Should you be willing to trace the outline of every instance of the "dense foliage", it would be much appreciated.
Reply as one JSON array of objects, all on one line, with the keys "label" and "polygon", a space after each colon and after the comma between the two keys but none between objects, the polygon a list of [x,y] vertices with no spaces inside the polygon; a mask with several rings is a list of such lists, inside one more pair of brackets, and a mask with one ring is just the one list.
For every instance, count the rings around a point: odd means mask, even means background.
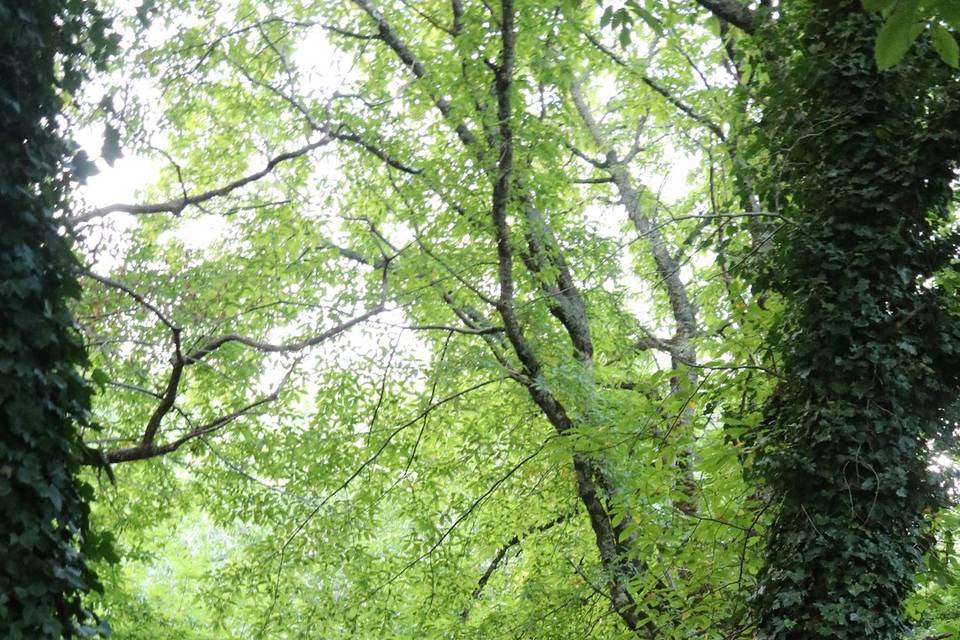
[{"label": "dense foliage", "polygon": [[757,467],[783,502],[771,529],[766,565],[761,573],[755,603],[761,613],[759,638],[899,638],[906,630],[901,610],[924,552],[929,550],[930,515],[943,505],[950,478],[931,464],[932,453],[951,449],[957,424],[955,415],[944,413],[957,398],[960,379],[960,320],[953,288],[938,276],[955,265],[957,241],[950,214],[953,181],[960,156],[960,81],[938,58],[926,36],[893,71],[879,72],[874,63],[873,46],[878,20],[862,11],[858,2],[792,3],[767,40],[782,64],[765,88],[759,144],[770,151],[765,198],[793,222],[780,234],[768,259],[769,283],[784,301],[776,332],[781,377],[756,442]]},{"label": "dense foliage", "polygon": [[[100,433],[86,433],[86,443],[115,468],[116,486],[103,484],[92,516],[98,528],[116,533],[123,563],[103,568],[102,609],[123,638],[753,638],[890,638],[906,629],[941,632],[954,621],[952,511],[943,511],[955,423],[945,411],[956,390],[954,179],[956,79],[940,28],[954,38],[943,3],[917,3],[909,20],[920,28],[889,71],[877,71],[878,37],[900,5],[802,2],[664,2],[324,0],[157,0],[116,14],[128,42],[120,66],[78,103],[77,117],[92,123],[106,114],[104,161],[145,156],[157,177],[129,203],[90,202],[73,220],[82,231],[85,297],[75,308],[91,351]],[[903,603],[919,578],[926,600]]]},{"label": "dense foliage", "polygon": [[86,562],[95,545],[88,527],[88,502],[93,496],[92,486],[77,479],[81,453],[80,428],[89,423],[90,391],[77,368],[86,364],[86,353],[67,306],[80,292],[75,277],[76,262],[63,228],[68,180],[81,176],[85,167],[71,163],[74,149],[64,138],[59,116],[64,98],[76,90],[88,66],[105,55],[111,45],[102,17],[86,2],[36,1],[28,2],[0,1],[0,174],[0,198],[4,209],[0,221],[0,437],[0,636],[11,639],[33,639],[96,634],[96,629],[81,601],[83,594],[98,585]]}]

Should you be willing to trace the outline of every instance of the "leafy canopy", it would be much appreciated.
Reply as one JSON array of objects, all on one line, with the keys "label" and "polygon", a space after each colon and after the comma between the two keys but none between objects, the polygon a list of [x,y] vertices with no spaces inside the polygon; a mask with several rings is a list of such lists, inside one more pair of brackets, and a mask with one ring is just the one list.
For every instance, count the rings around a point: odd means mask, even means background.
[{"label": "leafy canopy", "polygon": [[[122,65],[104,81],[106,95],[87,95],[86,119],[110,118],[104,160],[116,160],[115,131],[124,155],[154,157],[158,178],[132,204],[92,204],[74,219],[84,236],[85,298],[76,309],[92,351],[97,415],[105,430],[86,438],[114,467],[117,486],[103,486],[93,514],[98,528],[117,532],[122,564],[103,570],[107,589],[99,604],[122,637],[253,638],[347,637],[750,638],[767,620],[800,622],[801,615],[764,616],[764,597],[802,599],[803,589],[771,589],[780,545],[816,543],[795,513],[808,503],[788,492],[810,460],[806,437],[828,422],[840,446],[809,464],[823,517],[849,536],[848,504],[822,476],[857,458],[866,403],[882,393],[860,384],[866,345],[892,372],[898,394],[867,406],[890,433],[903,426],[909,460],[883,469],[884,543],[870,551],[904,564],[853,581],[852,608],[881,592],[871,629],[901,629],[900,602],[912,585],[925,506],[936,507],[923,464],[950,446],[938,409],[952,380],[920,375],[953,344],[945,293],[950,284],[948,168],[911,165],[936,129],[917,126],[918,111],[941,103],[907,103],[923,87],[950,85],[933,30],[907,56],[910,65],[877,82],[872,47],[881,20],[861,12],[837,25],[850,41],[806,33],[807,3],[785,18],[725,2],[633,3],[608,7],[582,2],[167,1],[117,17],[130,37]],[[828,116],[874,144],[844,166],[849,138],[826,142]],[[846,466],[857,479],[857,510],[877,492],[868,466]],[[857,164],[879,149],[891,167],[888,188]],[[909,334],[880,335],[884,318],[916,308]],[[826,398],[829,411],[812,417],[802,403]],[[821,287],[831,291],[829,314],[815,310]],[[853,288],[835,286],[823,270],[842,271]],[[766,264],[781,279],[764,284],[757,275]],[[807,50],[786,47],[799,33],[810,39]],[[865,627],[841,611],[852,638]],[[769,56],[783,62],[784,78],[775,79]],[[831,86],[822,105],[809,87]],[[907,398],[914,387],[928,399],[922,406]],[[813,579],[797,561],[797,583]],[[910,217],[897,219],[909,191]],[[820,52],[832,65],[812,68]]]}]

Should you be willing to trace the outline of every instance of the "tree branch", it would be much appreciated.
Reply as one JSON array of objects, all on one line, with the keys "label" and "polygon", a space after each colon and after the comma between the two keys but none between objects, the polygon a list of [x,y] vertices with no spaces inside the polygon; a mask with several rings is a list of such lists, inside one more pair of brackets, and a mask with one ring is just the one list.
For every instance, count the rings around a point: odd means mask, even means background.
[{"label": "tree branch", "polygon": [[186,364],[193,364],[228,343],[236,342],[265,353],[285,353],[301,351],[336,336],[382,312],[385,310],[385,302],[381,301],[373,308],[343,323],[309,338],[297,341],[285,343],[270,343],[234,333],[223,335],[212,340],[188,354],[185,358]]},{"label": "tree branch", "polygon": [[339,128],[322,128],[327,134],[338,140],[350,142],[362,148],[382,161],[389,166],[409,175],[417,175],[423,172],[421,169],[406,164],[390,155],[381,148],[361,138],[358,134],[342,132]]},{"label": "tree branch", "polygon": [[[520,545],[522,541],[532,535],[545,532],[571,518],[571,513],[564,513],[553,520],[541,525],[532,527],[522,534],[515,535],[499,548],[478,581],[477,585],[471,594],[471,598],[475,601],[479,599],[485,586],[494,573],[501,565],[508,552],[512,547]],[[460,619],[465,622],[469,615],[470,605],[461,610]]]},{"label": "tree branch", "polygon": [[271,353],[284,353],[301,351],[334,337],[367,320],[385,311],[387,299],[387,281],[390,263],[390,259],[386,258],[382,260],[382,270],[380,300],[377,305],[360,315],[309,338],[287,343],[270,343],[234,333],[228,334],[215,338],[188,354],[184,359],[186,364],[193,364],[228,343],[236,342],[262,352]]},{"label": "tree branch", "polygon": [[743,31],[749,34],[755,33],[756,25],[756,13],[736,0],[695,0],[698,4],[712,12],[715,16],[739,28]]},{"label": "tree branch", "polygon": [[[158,445],[153,442],[153,433],[148,440],[146,431],[143,439],[139,445],[131,447],[102,452],[102,459],[111,464],[116,463],[144,460],[172,453],[191,440],[218,430],[237,419],[249,413],[258,407],[276,400],[300,360],[299,357],[288,370],[276,388],[269,394],[237,410],[195,428],[183,435],[165,444]],[[161,415],[159,405],[153,416],[159,415],[162,419],[169,407]]]},{"label": "tree branch", "polygon": [[575,184],[607,184],[613,182],[612,178],[608,176],[603,177],[587,178],[582,178],[574,179],[571,181]]},{"label": "tree branch", "polygon": [[332,33],[343,37],[365,41],[375,40],[380,39],[379,34],[363,34],[354,32],[337,27],[333,25],[326,24],[322,25],[324,29]]},{"label": "tree branch", "polygon": [[224,196],[264,177],[273,171],[276,166],[287,161],[304,156],[308,153],[327,144],[332,140],[333,136],[327,135],[322,139],[304,146],[293,151],[287,152],[271,158],[263,169],[243,177],[218,188],[191,195],[186,195],[178,199],[152,204],[126,204],[118,203],[89,211],[73,218],[72,222],[76,224],[85,222],[117,212],[122,212],[137,215],[160,213],[171,213],[178,217],[187,206],[196,205],[215,198]]},{"label": "tree branch", "polygon": [[685,360],[695,362],[695,356],[689,343],[698,331],[695,312],[680,275],[680,266],[669,251],[666,242],[658,227],[642,209],[639,193],[624,165],[610,148],[598,124],[591,113],[581,92],[579,82],[572,82],[570,90],[573,102],[595,144],[607,153],[608,170],[631,220],[639,233],[649,240],[652,254],[657,272],[666,287],[678,334],[673,353]]},{"label": "tree branch", "polygon": [[122,290],[155,313],[171,330],[175,349],[172,358],[172,366],[164,392],[160,394],[149,394],[160,399],[144,429],[139,445],[132,447],[105,452],[101,451],[101,459],[107,462],[124,462],[151,458],[175,451],[187,441],[216,430],[258,407],[276,399],[300,358],[296,360],[274,392],[238,410],[192,430],[182,437],[162,445],[157,445],[155,441],[163,419],[174,408],[185,366],[192,365],[229,342],[237,342],[263,352],[274,353],[298,352],[338,335],[380,313],[386,309],[387,289],[387,277],[390,259],[384,259],[380,302],[373,308],[360,315],[310,338],[290,343],[276,344],[260,341],[237,334],[228,334],[212,340],[184,357],[181,351],[181,330],[141,296],[122,283],[88,272],[89,276],[105,284]]},{"label": "tree branch", "polygon": [[[435,409],[447,403],[478,389],[482,388],[500,381],[500,379],[490,379],[450,395],[430,405],[412,419],[394,429],[371,456],[367,458],[334,490],[329,493],[301,520],[282,544],[279,553],[279,563],[276,581],[274,587],[274,596],[264,621],[263,628],[267,625],[275,606],[287,548],[306,526],[320,511],[325,505],[347,487],[369,466],[375,462],[394,438],[402,431],[417,423]],[[419,559],[411,563],[407,568],[416,563]],[[395,579],[400,574],[396,574],[391,580]]]},{"label": "tree branch", "polygon": [[[508,231],[507,212],[513,178],[512,81],[515,52],[514,9],[512,0],[501,0],[501,62],[496,68],[495,90],[497,101],[499,156],[492,200],[492,216],[497,248],[500,295],[496,307],[503,321],[506,335],[532,384],[527,385],[528,393],[561,436],[571,431],[575,425],[563,406],[538,379],[541,366],[532,348],[525,339],[513,307],[514,285],[512,272],[513,252]],[[609,571],[609,592],[616,612],[631,630],[643,629],[651,637],[657,630],[651,621],[642,622],[628,584],[629,566],[624,560],[617,529],[613,524],[600,493],[607,484],[602,472],[590,459],[576,452],[573,459],[578,497],[586,507],[603,566]],[[561,318],[586,367],[592,354],[589,344],[577,345],[578,330],[567,325]],[[531,252],[540,251],[534,245]]]},{"label": "tree branch", "polygon": [[138,293],[128,286],[120,282],[98,274],[88,269],[84,269],[81,273],[86,276],[111,288],[116,289],[125,293],[151,312],[166,326],[173,332],[179,331],[179,328],[154,305],[145,299],[145,297]]},{"label": "tree branch", "polygon": [[469,335],[487,335],[500,333],[504,333],[504,328],[494,326],[478,328],[449,326],[450,325],[428,324],[423,325],[417,325],[405,326],[406,329],[418,331],[423,330],[435,330],[444,331]]},{"label": "tree branch", "polygon": [[541,453],[556,435],[551,435],[537,449],[517,462],[503,475],[496,480],[461,513],[443,532],[431,545],[428,549],[407,563],[398,571],[394,573],[385,581],[376,587],[367,594],[361,604],[366,602],[422,560],[432,555],[459,525],[472,515],[496,490],[508,480],[521,468]]},{"label": "tree branch", "polygon": [[[290,105],[305,118],[310,127],[315,131],[340,141],[352,143],[370,153],[388,165],[402,172],[412,175],[419,175],[422,171],[405,163],[392,156],[381,147],[368,141],[342,124],[331,126],[329,122],[322,123],[316,119],[307,107],[302,101],[271,84],[263,81],[251,75],[243,65],[228,58],[235,68],[252,84],[268,91],[279,97]],[[271,47],[275,52],[279,60],[287,67],[288,63],[282,53],[271,43]],[[348,32],[341,32],[365,39],[381,39],[378,35],[367,38]]]},{"label": "tree branch", "polygon": [[178,328],[174,333],[175,351],[170,375],[163,396],[150,417],[146,426],[140,443],[142,447],[151,447],[161,423],[166,414],[173,408],[179,388],[185,363],[180,352],[180,332]]},{"label": "tree branch", "polygon": [[[416,78],[423,80],[427,74],[425,67],[403,40],[399,36],[384,16],[371,0],[353,0],[354,4],[361,8],[377,25],[380,37],[410,70]],[[433,88],[427,88],[428,93],[435,106],[446,119],[452,119],[452,105]],[[475,136],[463,122],[457,122],[454,127],[457,136],[465,146],[472,147],[476,141]]]},{"label": "tree branch", "polygon": [[644,84],[660,95],[681,112],[693,120],[707,128],[721,141],[726,141],[726,136],[721,127],[710,118],[698,112],[692,107],[674,95],[658,81],[647,75],[634,70],[628,61],[623,58],[613,50],[606,46],[590,33],[583,30],[583,34],[593,46],[606,55],[619,66],[634,72]]},{"label": "tree branch", "polygon": [[450,31],[451,35],[455,37],[462,31],[463,25],[462,23],[464,10],[463,11],[462,0],[451,0],[452,23],[452,27]]}]

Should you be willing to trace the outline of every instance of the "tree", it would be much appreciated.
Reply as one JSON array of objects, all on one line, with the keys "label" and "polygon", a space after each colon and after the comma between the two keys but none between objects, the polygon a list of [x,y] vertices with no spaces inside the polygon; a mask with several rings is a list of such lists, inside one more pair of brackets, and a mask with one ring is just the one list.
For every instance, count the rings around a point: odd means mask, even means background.
[{"label": "tree", "polygon": [[823,4],[794,2],[773,28],[770,47],[778,52],[779,69],[765,92],[764,144],[771,152],[768,201],[795,222],[795,231],[777,242],[769,277],[784,303],[778,339],[783,380],[768,407],[768,426],[759,432],[757,445],[766,478],[784,500],[773,523],[756,599],[762,638],[899,638],[906,630],[901,610],[921,561],[930,514],[944,504],[948,485],[941,472],[930,469],[931,453],[948,447],[956,429],[955,415],[945,413],[957,395],[956,358],[960,348],[956,302],[945,279],[955,266],[957,241],[950,214],[951,186],[960,156],[960,97],[956,74],[936,56],[936,35],[925,37],[895,70],[879,72],[872,54],[879,21],[854,2]]},{"label": "tree", "polygon": [[[98,410],[109,431],[87,440],[117,467],[118,490],[105,490],[100,526],[130,531],[121,541],[131,565],[145,549],[184,553],[168,522],[182,519],[196,526],[189,549],[209,549],[205,536],[230,553],[199,552],[209,571],[182,584],[202,605],[180,616],[167,595],[133,607],[136,571],[111,570],[105,605],[127,629],[195,627],[198,637],[433,636],[516,637],[784,637],[895,637],[918,560],[912,546],[940,503],[925,488],[927,459],[946,451],[952,426],[943,414],[953,381],[949,191],[951,134],[937,137],[931,118],[950,124],[954,81],[924,36],[902,67],[879,76],[872,65],[879,21],[848,2],[839,16],[798,1],[776,14],[767,2],[754,11],[730,1],[597,8],[578,2],[354,2],[240,2],[228,17],[218,2],[146,4],[126,23],[139,37],[110,102],[128,149],[165,158],[160,180],[140,203],[91,208],[76,219],[117,254],[90,253],[81,319],[98,367]],[[868,134],[891,164],[890,175],[920,182],[879,190],[855,162],[838,175],[841,153],[819,127],[825,121]],[[808,532],[810,520],[834,540],[865,528],[897,567],[843,579],[850,554]],[[897,393],[921,392],[926,401],[909,403],[878,386],[856,386],[875,346],[905,377]],[[860,422],[888,415],[913,426],[870,450],[885,461],[862,456]],[[699,164],[680,196],[657,189],[659,167],[681,153]],[[867,283],[856,306],[846,288],[810,297],[806,284],[824,280],[817,268]],[[850,481],[851,504],[876,498],[878,521],[833,500]],[[856,70],[854,90],[811,93],[811,87],[841,87],[834,70]],[[897,223],[891,205],[908,192],[911,229]],[[910,447],[911,463],[889,465],[890,447]],[[860,245],[871,243],[861,265],[837,251]],[[834,196],[848,198],[843,220],[825,213]],[[817,437],[828,437],[837,449],[811,458]],[[798,478],[817,495],[816,510],[796,491]],[[873,129],[857,101],[871,91]],[[150,46],[154,30],[177,34],[164,45]],[[887,215],[854,228],[868,208]],[[120,212],[132,221],[125,231],[109,227]],[[823,23],[845,34],[835,40],[815,29]],[[221,236],[197,239],[199,229],[213,224]],[[821,327],[825,300],[837,319]],[[817,158],[818,182],[802,172]],[[882,124],[897,132],[883,148]],[[182,576],[182,561],[160,565]]]},{"label": "tree", "polygon": [[53,638],[96,635],[96,625],[80,599],[98,584],[86,561],[100,555],[97,538],[88,530],[88,501],[93,487],[77,478],[82,450],[78,429],[88,425],[90,391],[78,369],[86,363],[85,351],[67,306],[70,299],[78,295],[74,258],[63,228],[69,181],[83,176],[85,165],[65,136],[59,121],[63,99],[76,90],[87,69],[105,57],[113,43],[106,33],[106,23],[92,6],[77,1],[69,6],[39,0],[26,6],[15,2],[0,2],[0,128],[4,160],[0,175],[5,214],[0,222],[0,282],[4,283],[0,300],[0,507],[5,515],[0,530],[0,633],[6,638]]}]

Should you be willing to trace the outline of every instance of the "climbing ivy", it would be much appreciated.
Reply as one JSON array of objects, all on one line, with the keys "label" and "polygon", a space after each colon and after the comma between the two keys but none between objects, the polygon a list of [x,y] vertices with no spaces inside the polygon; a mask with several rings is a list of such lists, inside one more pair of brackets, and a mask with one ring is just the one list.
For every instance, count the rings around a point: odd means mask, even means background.
[{"label": "climbing ivy", "polygon": [[771,157],[764,182],[766,200],[792,222],[775,240],[761,284],[783,297],[783,313],[772,341],[782,357],[780,385],[767,404],[764,423],[755,434],[756,470],[782,503],[769,537],[766,559],[753,600],[759,623],[758,639],[894,639],[906,630],[902,608],[928,545],[927,521],[945,501],[946,476],[931,465],[932,455],[949,447],[956,424],[945,412],[960,383],[960,323],[940,275],[956,266],[956,237],[949,224],[954,170],[960,157],[960,89],[955,73],[938,58],[936,43],[924,34],[896,68],[881,73],[874,63],[874,46],[881,20],[851,2],[794,2],[762,36],[771,67],[756,144]]},{"label": "climbing ivy", "polygon": [[4,210],[0,220],[0,511],[4,514],[0,524],[0,636],[10,640],[91,636],[107,628],[94,623],[81,602],[82,595],[98,585],[85,560],[96,555],[97,542],[88,529],[88,505],[92,488],[78,480],[79,428],[86,425],[91,393],[78,370],[87,361],[84,349],[66,304],[80,291],[72,273],[76,265],[63,227],[68,183],[83,176],[90,163],[73,157],[73,146],[65,137],[58,116],[64,96],[76,91],[90,62],[103,60],[116,41],[107,33],[107,22],[87,1],[1,0],[0,9],[0,191]]}]

